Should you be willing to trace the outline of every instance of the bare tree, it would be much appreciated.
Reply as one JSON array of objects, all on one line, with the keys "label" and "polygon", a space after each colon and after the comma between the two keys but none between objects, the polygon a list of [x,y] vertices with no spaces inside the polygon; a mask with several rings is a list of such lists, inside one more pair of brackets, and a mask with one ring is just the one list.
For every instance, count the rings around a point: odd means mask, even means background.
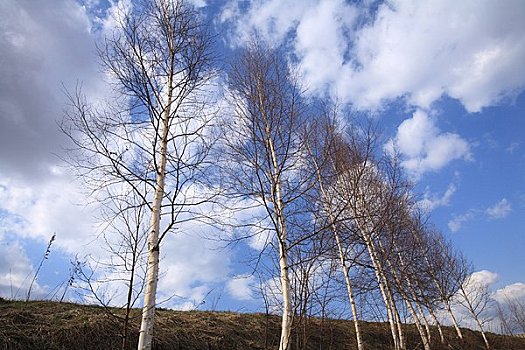
[{"label": "bare tree", "polygon": [[[460,286],[457,297],[457,301],[466,309],[477,325],[483,338],[486,350],[490,350],[490,345],[486,336],[485,324],[491,320],[486,314],[488,308],[491,306],[492,302],[491,295],[488,286],[475,280],[472,274],[470,273]],[[456,261],[463,266],[463,271],[472,271],[468,264],[464,259]]]},{"label": "bare tree", "polygon": [[206,99],[204,88],[212,76],[210,44],[211,38],[196,11],[181,0],[134,1],[132,10],[118,15],[116,29],[112,36],[107,37],[99,53],[104,68],[114,83],[114,91],[117,97],[104,107],[96,107],[88,102],[79,90],[69,96],[71,104],[61,127],[73,142],[71,162],[90,188],[95,198],[109,206],[111,201],[120,200],[131,191],[141,200],[123,211],[134,210],[142,207],[149,219],[147,277],[138,349],[150,349],[152,341],[157,288],[160,245],[167,233],[183,221],[191,219],[192,208],[209,198],[196,190],[195,185],[203,175],[203,164],[209,148],[206,131],[211,118],[205,113]]},{"label": "bare tree", "polygon": [[501,299],[496,301],[497,314],[500,324],[500,328],[501,332],[508,335],[519,334],[525,334],[525,303],[522,298],[510,295],[504,295]]},{"label": "bare tree", "polygon": [[[337,140],[342,137],[336,119],[335,111],[327,110],[317,123],[309,126],[311,130],[305,134],[307,137],[307,148],[310,162],[316,174],[317,201],[321,203],[318,211],[326,216],[326,225],[333,235],[340,265],[344,278],[348,297],[351,307],[358,349],[363,350],[364,348],[358,316],[353,286],[350,276],[350,268],[355,257],[351,257],[348,253],[349,241],[344,242],[344,238],[341,232],[342,225],[339,225],[339,220],[350,219],[348,218],[341,218],[346,205],[344,201],[334,201],[329,192],[330,187],[339,174],[337,172],[342,168],[338,163],[341,156],[341,150],[339,150],[339,157],[337,148],[341,142]],[[352,157],[348,153],[346,157]]]},{"label": "bare tree", "polygon": [[378,286],[386,308],[387,317],[391,331],[395,349],[405,349],[405,341],[401,325],[401,321],[392,283],[387,272],[388,265],[384,263],[388,261],[390,252],[384,249],[380,244],[383,237],[384,227],[388,221],[389,205],[393,192],[386,182],[381,169],[381,162],[375,161],[375,143],[378,135],[370,124],[369,127],[359,133],[352,133],[353,137],[348,140],[341,140],[336,148],[341,155],[339,165],[338,178],[333,191],[347,203],[347,217],[351,218],[348,224],[354,226],[360,240],[366,248]]},{"label": "bare tree", "polygon": [[256,202],[265,210],[266,218],[261,220],[267,224],[267,232],[270,232],[271,244],[277,252],[280,287],[282,298],[282,322],[280,350],[289,349],[293,312],[291,282],[291,264],[289,252],[299,239],[301,228],[300,222],[296,220],[297,225],[290,225],[296,211],[300,212],[301,195],[308,189],[310,179],[300,172],[305,147],[299,134],[305,117],[297,79],[290,70],[284,57],[278,50],[269,48],[260,43],[255,43],[242,53],[234,65],[228,77],[233,114],[223,122],[223,147],[221,151],[226,163],[223,180],[226,191],[230,197],[248,199]]},{"label": "bare tree", "polygon": [[452,306],[452,300],[459,290],[461,284],[467,276],[467,272],[463,269],[462,264],[458,263],[459,258],[457,254],[441,234],[434,229],[427,229],[424,234],[419,235],[421,248],[428,252],[424,255],[425,273],[429,279],[429,283],[427,283],[427,290],[431,284],[437,292],[437,302],[428,309],[431,310],[442,307],[446,312],[450,318],[459,340],[464,338]]}]

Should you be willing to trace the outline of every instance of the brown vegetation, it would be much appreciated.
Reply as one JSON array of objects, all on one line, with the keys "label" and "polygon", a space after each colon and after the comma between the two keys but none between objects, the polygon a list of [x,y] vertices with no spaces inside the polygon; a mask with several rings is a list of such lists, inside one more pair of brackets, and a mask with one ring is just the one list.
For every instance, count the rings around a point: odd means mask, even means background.
[{"label": "brown vegetation", "polygon": [[[0,349],[10,350],[27,349],[109,349],[121,347],[122,325],[102,307],[42,301],[25,302],[0,300]],[[247,314],[227,312],[181,311],[157,310],[158,324],[155,332],[154,349],[206,350],[255,349],[276,349],[279,344],[280,320],[278,316],[267,316],[263,314]],[[307,342],[307,349],[351,350],[356,348],[354,329],[353,323],[345,320],[330,320],[310,319],[308,323]],[[451,346],[440,345],[437,329],[434,329],[432,349],[440,350],[445,349],[472,350],[483,349],[483,340],[480,333],[464,329],[464,340],[460,343],[455,337],[454,329],[445,327],[444,332]],[[363,323],[363,339],[368,348],[380,350],[392,348],[392,341],[387,323]],[[488,337],[494,349],[525,349],[525,338],[509,337],[489,333]],[[411,325],[406,325],[407,349],[422,349],[420,338],[415,327]],[[140,310],[133,310],[132,315],[130,349],[134,349],[138,336]],[[292,349],[297,349],[294,339],[300,338],[292,332]],[[124,310],[114,310],[115,314]]]}]

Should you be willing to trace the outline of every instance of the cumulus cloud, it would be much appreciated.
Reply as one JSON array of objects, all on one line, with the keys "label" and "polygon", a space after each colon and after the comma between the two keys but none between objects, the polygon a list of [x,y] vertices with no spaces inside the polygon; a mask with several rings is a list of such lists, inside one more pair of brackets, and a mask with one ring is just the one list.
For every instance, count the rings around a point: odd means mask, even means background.
[{"label": "cumulus cloud", "polygon": [[255,280],[254,275],[238,275],[233,277],[230,281],[227,282],[226,287],[229,294],[233,297],[238,300],[253,300],[253,291],[252,286]]},{"label": "cumulus cloud", "polygon": [[159,300],[171,298],[167,306],[185,309],[192,308],[204,301],[207,294],[213,291],[217,284],[225,281],[230,271],[230,252],[223,247],[223,243],[201,238],[202,229],[201,225],[188,223],[182,230],[187,232],[178,232],[167,237],[161,248],[162,259],[160,265],[162,278],[159,279]]},{"label": "cumulus cloud", "polygon": [[218,18],[219,22],[231,27],[230,38],[230,43],[234,46],[239,46],[244,44],[252,39],[252,36],[255,32],[260,38],[269,42],[278,44],[286,39],[289,32],[296,27],[303,14],[315,1],[272,0],[268,1],[259,0],[251,2],[247,8],[243,1],[235,0],[230,0],[224,5]]},{"label": "cumulus cloud", "polygon": [[340,78],[342,68],[345,64],[346,43],[351,29],[359,12],[353,7],[348,5],[342,0],[336,1],[321,1],[311,6],[308,10],[304,12],[296,30],[295,49],[300,61],[299,69],[301,74],[306,80],[306,86],[310,87],[310,92],[322,93],[333,89]]},{"label": "cumulus cloud", "polygon": [[496,203],[492,206],[486,209],[485,213],[492,219],[500,219],[504,218],[508,216],[512,210],[512,209],[511,205],[506,198],[503,198],[503,199]]},{"label": "cumulus cloud", "polygon": [[411,118],[404,121],[399,125],[396,136],[386,145],[386,150],[391,153],[396,152],[400,153],[401,159],[401,165],[409,172],[416,177],[418,177],[426,172],[439,170],[454,160],[462,159],[467,160],[471,158],[469,143],[458,135],[453,133],[443,132],[435,125],[435,121],[426,113],[420,110],[413,113]]},{"label": "cumulus cloud", "polygon": [[522,58],[525,51],[525,29],[520,19],[525,13],[525,7],[519,0],[500,3],[489,1],[457,1],[390,1],[379,8],[375,21],[360,30],[355,45],[355,54],[362,69],[354,73],[346,85],[353,93],[349,96],[363,107],[374,107],[386,99],[391,99],[406,95],[409,103],[422,107],[428,107],[444,94],[459,99],[469,112],[477,112],[483,107],[492,105],[522,89],[525,85],[525,72]]},{"label": "cumulus cloud", "polygon": [[[494,291],[494,285],[499,281],[499,277],[497,273],[486,270],[481,270],[473,273],[469,276],[464,285],[464,290],[482,321],[486,331],[508,334],[515,334],[522,333],[525,329],[521,317],[525,309],[525,283],[515,283],[509,284]],[[459,291],[452,299],[452,310],[461,326],[473,329],[478,330],[478,326],[472,316],[461,302],[464,302],[464,297]],[[438,312],[444,324],[452,324],[444,311]]]},{"label": "cumulus cloud", "polygon": [[493,297],[496,301],[504,303],[509,300],[516,299],[525,301],[525,283],[517,282],[519,283],[514,283],[497,290],[494,294]]},{"label": "cumulus cloud", "polygon": [[222,14],[223,22],[234,28],[232,36],[237,44],[249,40],[249,33],[256,31],[278,43],[294,37],[294,49],[302,67],[302,71],[312,91],[327,91],[333,96],[354,104],[356,108],[365,110],[381,108],[384,103],[402,97],[411,105],[428,108],[445,94],[459,100],[469,112],[475,112],[517,95],[525,86],[525,64],[522,59],[525,54],[525,28],[521,20],[525,15],[525,7],[520,0],[501,2],[488,1],[421,1],[391,0],[381,4],[374,15],[370,16],[371,9],[364,6],[359,7],[342,1],[317,1],[296,2],[288,1],[257,1],[241,7],[239,1],[229,2]]},{"label": "cumulus cloud", "polygon": [[426,212],[430,212],[440,207],[448,205],[452,197],[456,191],[456,187],[454,184],[450,184],[445,192],[440,196],[435,195],[430,193],[426,191],[423,199],[418,202],[418,206]]},{"label": "cumulus cloud", "polygon": [[57,234],[56,245],[65,251],[74,254],[81,251],[95,250],[85,246],[93,240],[98,232],[93,218],[96,207],[85,205],[85,199],[74,182],[70,182],[69,176],[56,174],[50,177],[37,187],[22,181],[18,181],[0,176],[0,208],[3,212],[0,216],[3,231],[24,238],[28,238],[40,241],[46,241],[53,233]]},{"label": "cumulus cloud", "polygon": [[[7,298],[22,298],[26,296],[30,284],[33,277],[33,268],[31,263],[24,250],[17,240],[13,240],[12,242],[0,242],[0,296]],[[32,285],[31,296],[39,298],[45,297],[45,289],[36,282]]]},{"label": "cumulus cloud", "polygon": [[498,274],[487,270],[480,270],[482,271],[477,271],[472,274],[468,280],[468,284],[473,287],[477,286],[481,286],[488,287],[492,285],[498,281]]}]

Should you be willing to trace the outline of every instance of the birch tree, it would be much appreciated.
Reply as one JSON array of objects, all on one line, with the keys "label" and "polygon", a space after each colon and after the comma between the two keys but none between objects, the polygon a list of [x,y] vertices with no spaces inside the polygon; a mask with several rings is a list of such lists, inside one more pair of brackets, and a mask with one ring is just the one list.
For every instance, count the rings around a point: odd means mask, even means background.
[{"label": "birch tree", "polygon": [[325,215],[327,220],[326,225],[333,235],[340,267],[342,271],[351,308],[358,350],[363,350],[365,345],[363,341],[358,317],[356,301],[353,284],[350,275],[350,269],[352,265],[352,257],[349,258],[348,251],[344,241],[339,220],[345,220],[341,217],[345,207],[344,201],[334,201],[330,193],[330,187],[333,182],[338,176],[337,171],[341,168],[337,161],[342,156],[350,157],[350,154],[341,154],[345,152],[338,149],[341,137],[335,117],[331,112],[327,111],[320,119],[318,123],[314,123],[311,127],[314,131],[309,133],[307,147],[309,158],[309,162],[315,171],[318,200],[321,204],[319,211]]},{"label": "birch tree", "polygon": [[299,175],[304,151],[304,144],[300,137],[301,128],[305,117],[297,80],[290,70],[284,57],[278,50],[269,48],[260,43],[255,43],[242,52],[232,68],[228,78],[228,85],[231,92],[230,100],[234,111],[223,123],[223,147],[220,154],[228,160],[224,169],[224,180],[227,191],[234,199],[247,198],[256,202],[265,210],[266,217],[263,221],[268,223],[272,244],[277,252],[282,309],[281,334],[279,350],[289,350],[293,313],[291,286],[290,256],[289,252],[296,236],[297,225],[290,225],[293,214],[309,180]]},{"label": "birch tree", "polygon": [[465,279],[463,274],[457,274],[456,278],[460,278],[463,282],[459,284],[459,289],[457,297],[458,303],[464,307],[475,322],[478,327],[483,339],[486,350],[490,350],[490,344],[486,335],[485,324],[491,319],[484,315],[492,303],[490,292],[487,285],[478,281],[473,278],[472,269],[463,257],[462,257],[455,262],[460,265],[457,271],[464,272],[470,272]]},{"label": "birch tree", "polygon": [[122,210],[134,210],[143,206],[149,220],[147,249],[148,253],[146,283],[138,349],[150,349],[152,342],[159,268],[159,252],[163,238],[183,221],[191,219],[192,208],[210,198],[196,191],[196,185],[203,174],[203,166],[210,147],[206,132],[211,117],[207,114],[205,88],[213,74],[212,68],[211,39],[197,11],[180,0],[133,1],[133,8],[122,12],[116,19],[116,29],[100,47],[99,54],[103,67],[111,82],[116,97],[103,107],[89,102],[79,89],[70,95],[70,105],[61,127],[72,141],[70,162],[92,192],[94,198],[108,205],[120,195],[107,196],[109,188],[114,193],[132,191],[140,198],[139,202]]},{"label": "birch tree", "polygon": [[336,185],[336,191],[347,204],[347,215],[350,219],[349,224],[355,227],[361,241],[366,248],[379,289],[384,302],[395,350],[405,348],[404,336],[402,331],[400,318],[396,303],[392,282],[388,277],[385,262],[385,254],[381,252],[381,248],[378,244],[386,221],[385,216],[390,194],[381,175],[379,164],[375,159],[375,142],[377,137],[373,128],[369,127],[362,133],[363,137],[357,137],[358,133],[352,134],[356,136],[340,143],[337,148],[341,152],[346,152],[345,156],[341,157],[339,175]]}]

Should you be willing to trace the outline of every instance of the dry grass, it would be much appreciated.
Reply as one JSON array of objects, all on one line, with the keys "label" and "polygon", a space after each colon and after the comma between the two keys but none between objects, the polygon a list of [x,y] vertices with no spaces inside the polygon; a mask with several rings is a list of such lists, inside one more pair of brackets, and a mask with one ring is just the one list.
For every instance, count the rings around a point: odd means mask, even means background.
[{"label": "dry grass", "polygon": [[[120,321],[114,317],[101,307],[62,303],[33,301],[27,302],[0,300],[0,349],[8,350],[31,349],[120,349],[122,344],[122,327]],[[224,312],[178,311],[158,310],[154,349],[201,350],[216,350],[273,349],[278,347],[280,321],[278,317],[261,314],[245,314]],[[305,325],[294,329],[292,350],[312,349],[348,350],[356,348],[352,321],[308,319]],[[453,329],[446,329],[447,345],[440,344],[437,329],[433,335],[433,349],[438,350],[452,349],[471,350],[483,349],[483,343],[479,333],[465,329],[465,341],[460,343],[455,339]],[[388,329],[384,323],[363,323],[364,339],[368,349],[381,350],[391,349],[391,342]],[[514,337],[506,337],[489,334],[489,339],[494,349],[509,350],[525,349],[525,339]],[[134,349],[138,337],[139,319],[140,311],[134,310],[128,349]],[[408,349],[418,349],[422,348],[414,326],[406,325]],[[116,314],[121,311],[113,310]]]}]

